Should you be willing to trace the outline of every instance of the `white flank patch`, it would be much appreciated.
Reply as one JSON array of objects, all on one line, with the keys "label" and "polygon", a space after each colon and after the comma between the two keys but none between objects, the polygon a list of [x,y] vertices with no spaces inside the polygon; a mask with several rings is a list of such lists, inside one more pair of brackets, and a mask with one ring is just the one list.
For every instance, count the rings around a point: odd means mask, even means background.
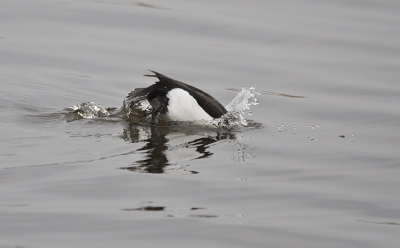
[{"label": "white flank patch", "polygon": [[185,121],[206,120],[212,120],[213,118],[201,108],[195,99],[187,92],[179,88],[177,88],[168,92],[167,97],[169,98],[168,111],[168,117],[173,121]]}]

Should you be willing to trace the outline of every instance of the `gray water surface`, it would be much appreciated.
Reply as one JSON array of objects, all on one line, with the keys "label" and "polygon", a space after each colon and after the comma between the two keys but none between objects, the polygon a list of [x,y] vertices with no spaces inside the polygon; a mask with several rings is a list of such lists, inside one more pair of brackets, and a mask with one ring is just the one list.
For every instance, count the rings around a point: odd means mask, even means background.
[{"label": "gray water surface", "polygon": [[[0,247],[353,247],[398,247],[400,227],[400,110],[400,1],[200,1],[142,1],[0,0]],[[258,97],[260,104],[252,108],[250,126],[231,133],[185,127],[154,128],[130,124],[118,118],[89,119],[67,122],[64,109],[80,102],[95,101],[106,107],[121,107],[125,95],[134,88],[150,86],[155,79],[143,77],[149,68],[206,91],[226,106],[241,88],[255,85],[262,94]]]}]

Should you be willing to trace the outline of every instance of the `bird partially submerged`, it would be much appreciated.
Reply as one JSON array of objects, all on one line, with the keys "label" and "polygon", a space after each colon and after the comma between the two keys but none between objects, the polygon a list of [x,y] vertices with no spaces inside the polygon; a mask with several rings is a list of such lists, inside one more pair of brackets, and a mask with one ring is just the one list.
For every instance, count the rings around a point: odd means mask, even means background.
[{"label": "bird partially submerged", "polygon": [[175,80],[155,71],[151,71],[155,75],[144,75],[150,77],[156,77],[159,81],[152,85],[146,88],[137,88],[128,94],[125,101],[128,105],[129,108],[135,108],[140,101],[142,103],[148,101],[147,106],[151,104],[151,124],[158,124],[159,113],[160,114],[164,115],[168,121],[192,121],[203,120],[208,121],[219,118],[228,111],[214,98],[205,92],[197,88],[179,81]]},{"label": "bird partially submerged", "polygon": [[239,126],[247,126],[246,112],[251,116],[251,112],[250,106],[259,104],[256,95],[261,95],[253,86],[248,89],[244,88],[224,107],[218,101],[208,94],[199,89],[179,81],[175,80],[157,72],[151,71],[155,75],[144,75],[151,77],[156,77],[159,81],[146,88],[137,88],[128,94],[124,100],[122,108],[104,108],[100,104],[93,102],[87,102],[71,106],[67,109],[66,120],[69,122],[81,119],[88,119],[100,117],[123,118],[128,120],[132,124],[149,122],[154,125],[172,121],[192,122],[190,124],[219,128],[230,130]]}]

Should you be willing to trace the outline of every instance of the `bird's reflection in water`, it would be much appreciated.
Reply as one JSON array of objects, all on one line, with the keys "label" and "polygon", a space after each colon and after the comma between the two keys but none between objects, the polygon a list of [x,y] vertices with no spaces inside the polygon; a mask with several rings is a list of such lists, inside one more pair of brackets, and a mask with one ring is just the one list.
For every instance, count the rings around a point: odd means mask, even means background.
[{"label": "bird's reflection in water", "polygon": [[199,172],[194,171],[190,171],[183,168],[179,164],[186,161],[190,161],[196,159],[202,159],[211,157],[213,153],[209,151],[210,146],[219,142],[236,139],[235,134],[229,132],[223,131],[218,132],[214,130],[208,130],[190,127],[174,126],[155,126],[132,124],[128,124],[124,129],[123,138],[134,143],[145,142],[144,146],[136,150],[145,154],[145,158],[134,162],[132,166],[120,168],[132,171],[146,173],[168,173],[195,174]]}]

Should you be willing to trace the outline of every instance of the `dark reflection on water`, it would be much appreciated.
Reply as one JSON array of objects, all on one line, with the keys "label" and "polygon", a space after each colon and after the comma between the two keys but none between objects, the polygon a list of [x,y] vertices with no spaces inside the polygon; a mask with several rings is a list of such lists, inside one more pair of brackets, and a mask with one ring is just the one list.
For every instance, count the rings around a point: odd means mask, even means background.
[{"label": "dark reflection on water", "polygon": [[163,211],[167,208],[166,207],[160,206],[143,206],[145,207],[133,208],[128,208],[122,210],[124,211]]},{"label": "dark reflection on water", "polygon": [[145,154],[145,158],[134,162],[131,166],[120,168],[127,170],[145,173],[162,173],[171,172],[187,174],[195,174],[199,172],[186,170],[179,167],[172,167],[178,163],[198,159],[210,158],[214,154],[209,151],[210,146],[215,143],[228,140],[236,140],[235,134],[226,131],[206,130],[202,130],[198,128],[188,128],[169,126],[154,126],[146,125],[130,124],[124,129],[123,138],[133,143],[144,142],[144,146],[136,150]]},{"label": "dark reflection on water", "polygon": [[198,207],[173,207],[159,206],[155,206],[147,205],[149,206],[145,206],[134,208],[125,208],[121,210],[126,211],[135,211],[156,212],[178,212],[178,214],[169,214],[165,216],[170,217],[178,218],[181,217],[204,218],[214,218],[218,217],[218,215],[210,214],[184,214],[188,211],[206,210],[206,208]]},{"label": "dark reflection on water", "polygon": [[[237,147],[236,152],[231,158],[234,162],[247,164],[248,159],[254,157],[251,153],[252,146],[248,144],[241,135],[237,135],[249,130],[263,128],[263,124],[248,120],[248,127],[238,127],[233,130],[220,129],[210,126],[201,125],[197,123],[187,122],[160,122],[160,125],[154,126],[147,123],[138,123],[126,118],[122,115],[114,108],[115,112],[108,116],[93,118],[83,118],[75,112],[68,109],[64,109],[65,120],[69,123],[76,121],[82,122],[84,128],[93,125],[99,125],[121,123],[123,130],[122,135],[117,135],[126,141],[143,145],[128,153],[131,154],[142,155],[138,161],[138,156],[134,156],[136,160],[119,168],[121,169],[134,172],[161,174],[159,173],[180,174],[196,174],[200,172],[187,169],[188,162],[199,159],[204,159],[212,157],[215,154],[209,150],[211,146],[224,142],[228,142]],[[97,137],[114,136],[111,134],[93,134],[85,129],[85,132],[81,131],[71,133],[70,137]],[[101,159],[110,158],[108,157],[103,157],[86,161],[95,161]],[[127,155],[127,153],[123,153],[118,155]],[[113,110],[110,107],[106,110]]]},{"label": "dark reflection on water", "polygon": [[125,211],[174,211],[178,210],[183,211],[183,210],[188,211],[199,210],[203,210],[206,208],[194,207],[187,208],[181,207],[174,207],[156,206],[142,206],[144,207],[132,208],[126,208],[122,210]]}]

